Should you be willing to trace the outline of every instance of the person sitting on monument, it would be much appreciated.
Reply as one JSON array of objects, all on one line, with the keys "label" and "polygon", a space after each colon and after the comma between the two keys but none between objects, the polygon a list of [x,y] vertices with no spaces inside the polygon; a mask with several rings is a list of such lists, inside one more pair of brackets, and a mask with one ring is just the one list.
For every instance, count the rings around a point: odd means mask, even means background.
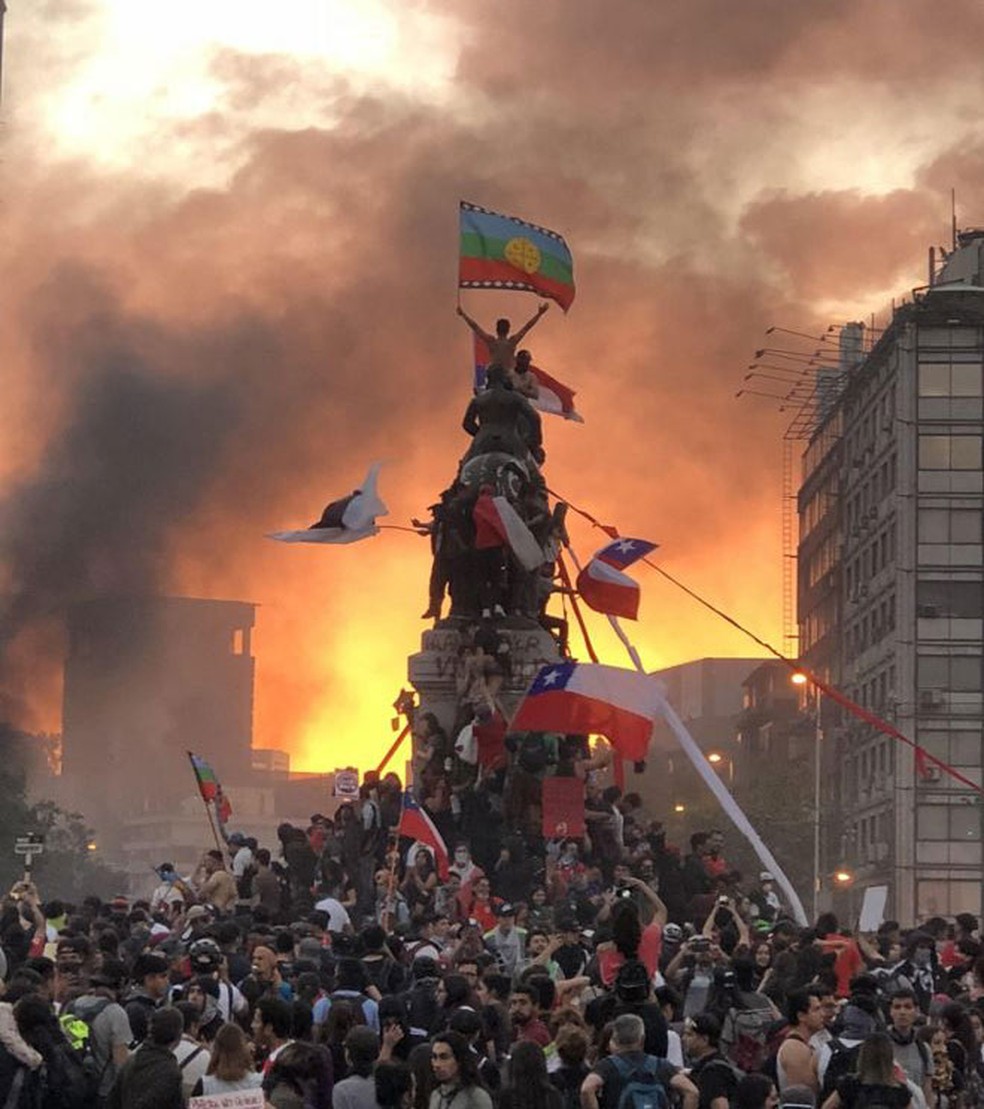
[{"label": "person sitting on monument", "polygon": [[529,400],[533,401],[539,399],[539,383],[531,368],[531,354],[529,350],[524,349],[517,352],[514,368],[510,376],[510,380],[514,389]]},{"label": "person sitting on monument", "polygon": [[491,366],[488,372],[486,390],[472,398],[462,421],[462,427],[474,440],[462,461],[466,463],[477,457],[492,453],[505,453],[522,460],[532,457],[539,465],[545,457],[542,446],[542,422],[539,414],[526,398],[512,388],[506,370],[498,366]]},{"label": "person sitting on monument", "polygon": [[545,302],[541,302],[534,316],[515,333],[511,333],[511,322],[505,318],[497,319],[495,327],[495,335],[490,335],[458,305],[457,314],[462,317],[475,335],[484,341],[489,351],[490,359],[490,366],[499,366],[508,373],[512,371],[516,361],[516,351],[519,343],[546,312],[550,306]]}]

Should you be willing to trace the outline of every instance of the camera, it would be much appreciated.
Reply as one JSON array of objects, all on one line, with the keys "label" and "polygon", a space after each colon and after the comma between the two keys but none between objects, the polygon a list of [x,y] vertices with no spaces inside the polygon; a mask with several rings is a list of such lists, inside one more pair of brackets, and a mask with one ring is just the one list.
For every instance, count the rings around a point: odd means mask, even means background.
[{"label": "camera", "polygon": [[699,953],[709,951],[710,947],[710,940],[705,936],[695,936],[690,942],[690,947],[691,951]]},{"label": "camera", "polygon": [[627,898],[632,896],[632,891],[631,887],[623,885],[619,885],[614,888],[614,895],[619,898]]}]

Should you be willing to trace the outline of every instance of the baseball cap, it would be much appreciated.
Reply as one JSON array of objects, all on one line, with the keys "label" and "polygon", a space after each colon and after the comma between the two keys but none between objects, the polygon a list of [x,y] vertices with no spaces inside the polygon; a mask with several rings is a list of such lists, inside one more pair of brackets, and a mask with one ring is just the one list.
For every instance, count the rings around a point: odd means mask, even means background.
[{"label": "baseball cap", "polygon": [[774,881],[774,877],[771,872],[767,871],[762,871],[759,875],[759,881],[762,882],[770,881]]},{"label": "baseball cap", "polygon": [[508,902],[505,902],[496,907],[495,914],[498,917],[516,916],[516,911],[515,906]]}]

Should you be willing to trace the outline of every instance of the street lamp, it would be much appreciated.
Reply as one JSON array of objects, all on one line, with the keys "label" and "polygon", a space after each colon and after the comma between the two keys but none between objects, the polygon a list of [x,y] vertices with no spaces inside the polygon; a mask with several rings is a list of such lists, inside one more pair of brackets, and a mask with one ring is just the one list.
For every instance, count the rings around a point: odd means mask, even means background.
[{"label": "street lamp", "polygon": [[734,762],[731,758],[718,751],[710,751],[707,756],[707,761],[719,770],[726,766],[728,779],[729,784],[733,785],[734,779]]},{"label": "street lamp", "polygon": [[686,810],[686,806],[681,803],[676,803],[673,808],[673,811],[678,814],[683,814]]},{"label": "street lamp", "polygon": [[[815,695],[814,748],[814,788],[813,811],[813,915],[814,922],[819,914],[819,899],[821,884],[821,748],[823,737],[821,710],[821,689],[814,684]],[[791,683],[797,686],[805,686],[809,681],[808,675],[801,671],[795,671],[790,677]]]}]

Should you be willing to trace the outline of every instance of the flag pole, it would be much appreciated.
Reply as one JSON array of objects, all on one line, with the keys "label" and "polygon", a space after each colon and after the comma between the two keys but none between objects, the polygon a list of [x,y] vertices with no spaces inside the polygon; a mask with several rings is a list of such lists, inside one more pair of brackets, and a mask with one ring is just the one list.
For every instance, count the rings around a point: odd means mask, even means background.
[{"label": "flag pole", "polygon": [[382,760],[376,769],[376,774],[380,776],[396,753],[410,730],[411,724],[407,723],[396,738],[384,756]]},{"label": "flag pole", "polygon": [[[661,691],[657,690],[661,711],[683,750],[726,814],[745,837],[764,866],[773,873],[789,904],[798,923],[805,926],[808,922],[801,900],[784,871],[727,788],[707,762],[695,741]],[[645,676],[646,672],[639,655],[615,616],[606,612],[607,619],[625,648],[636,670]],[[572,549],[568,547],[575,565],[580,569],[577,558]]]},{"label": "flag pole", "polygon": [[201,787],[197,769],[194,762],[193,754],[190,750],[186,752],[194,775],[198,792],[203,804],[208,822],[214,838],[217,850],[224,856],[222,845],[220,839],[209,804],[205,799],[201,792]]}]

